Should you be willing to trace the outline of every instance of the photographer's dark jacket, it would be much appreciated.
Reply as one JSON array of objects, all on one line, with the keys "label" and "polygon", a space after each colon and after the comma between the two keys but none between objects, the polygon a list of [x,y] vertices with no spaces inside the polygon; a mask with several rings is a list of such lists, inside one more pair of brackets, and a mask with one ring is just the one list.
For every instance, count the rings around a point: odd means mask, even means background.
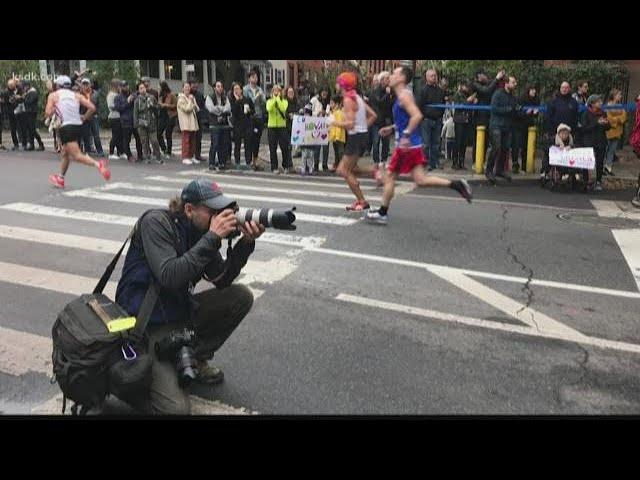
[{"label": "photographer's dark jacket", "polygon": [[188,320],[195,307],[191,293],[195,284],[203,278],[213,282],[219,290],[228,287],[239,274],[256,246],[254,242],[238,241],[224,261],[220,253],[222,240],[212,232],[203,233],[196,230],[188,219],[183,215],[174,215],[162,210],[153,210],[144,216],[139,226],[138,233],[132,238],[116,293],[116,300],[130,315],[137,315],[152,278],[156,279],[160,288],[159,298],[150,318],[150,324],[164,324]]}]

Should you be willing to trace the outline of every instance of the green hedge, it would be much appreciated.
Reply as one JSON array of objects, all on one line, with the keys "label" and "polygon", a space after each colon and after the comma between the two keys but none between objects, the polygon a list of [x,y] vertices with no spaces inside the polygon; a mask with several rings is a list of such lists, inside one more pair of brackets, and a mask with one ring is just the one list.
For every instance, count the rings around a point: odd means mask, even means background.
[{"label": "green hedge", "polygon": [[592,60],[580,60],[561,65],[544,65],[544,61],[532,60],[424,60],[419,62],[418,71],[422,77],[427,68],[436,68],[440,75],[448,76],[450,88],[455,90],[459,81],[468,80],[473,78],[478,68],[485,68],[491,78],[495,75],[500,67],[504,67],[508,73],[516,76],[519,85],[517,95],[522,95],[527,85],[537,85],[541,101],[547,101],[557,92],[562,81],[569,81],[573,87],[578,80],[585,80],[589,82],[590,93],[597,93],[606,96],[612,88],[620,88],[626,94],[624,86],[628,83],[629,75],[628,69],[621,63],[616,61]]}]

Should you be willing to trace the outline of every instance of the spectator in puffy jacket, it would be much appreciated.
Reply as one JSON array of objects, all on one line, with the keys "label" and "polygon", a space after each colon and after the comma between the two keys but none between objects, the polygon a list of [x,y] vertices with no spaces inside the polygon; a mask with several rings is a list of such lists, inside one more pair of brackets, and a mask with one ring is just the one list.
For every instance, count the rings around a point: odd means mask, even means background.
[{"label": "spectator in puffy jacket", "polygon": [[545,116],[545,129],[544,142],[545,146],[541,174],[541,178],[546,178],[549,171],[549,147],[553,145],[558,125],[564,124],[570,127],[572,132],[576,132],[578,124],[579,107],[577,102],[571,95],[571,88],[569,82],[565,81],[561,83],[559,92],[555,96],[547,105]]},{"label": "spectator in puffy jacket", "polygon": [[[484,69],[479,69],[476,73],[475,78],[471,84],[471,91],[476,94],[478,100],[477,105],[489,105],[493,95],[498,87],[498,81],[502,82],[505,76],[505,71],[501,69],[490,83],[488,75]],[[479,124],[488,127],[490,117],[490,112],[481,110],[478,110],[473,112],[473,130],[474,132]],[[473,159],[476,159],[476,142],[477,136],[473,134]],[[486,151],[489,142],[485,142],[485,157]]]}]

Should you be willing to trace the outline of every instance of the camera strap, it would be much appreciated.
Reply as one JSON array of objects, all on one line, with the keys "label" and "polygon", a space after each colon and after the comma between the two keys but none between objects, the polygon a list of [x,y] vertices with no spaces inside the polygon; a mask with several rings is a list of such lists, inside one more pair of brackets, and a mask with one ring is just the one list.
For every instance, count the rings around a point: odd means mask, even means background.
[{"label": "camera strap", "polygon": [[[154,307],[159,295],[159,292],[156,280],[152,276],[152,281],[148,288],[138,313],[135,327],[129,332],[128,336],[135,340],[141,340]],[[93,291],[93,295],[102,293],[108,281],[112,274],[119,259],[123,252],[126,245],[133,237],[137,231],[139,225],[146,214],[153,210],[149,210],[142,215],[131,231],[121,247],[108,266]]]}]

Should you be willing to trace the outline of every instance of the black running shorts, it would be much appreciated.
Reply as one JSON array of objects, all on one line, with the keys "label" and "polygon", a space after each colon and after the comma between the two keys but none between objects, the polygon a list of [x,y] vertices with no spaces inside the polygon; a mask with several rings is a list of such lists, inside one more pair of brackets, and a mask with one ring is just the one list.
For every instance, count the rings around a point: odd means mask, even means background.
[{"label": "black running shorts", "polygon": [[361,133],[347,134],[346,144],[345,146],[344,155],[352,156],[354,155],[360,157],[364,154],[367,148],[369,135],[366,131]]},{"label": "black running shorts", "polygon": [[81,133],[81,125],[65,125],[59,129],[59,135],[62,145],[73,142],[77,142],[80,137]]}]

